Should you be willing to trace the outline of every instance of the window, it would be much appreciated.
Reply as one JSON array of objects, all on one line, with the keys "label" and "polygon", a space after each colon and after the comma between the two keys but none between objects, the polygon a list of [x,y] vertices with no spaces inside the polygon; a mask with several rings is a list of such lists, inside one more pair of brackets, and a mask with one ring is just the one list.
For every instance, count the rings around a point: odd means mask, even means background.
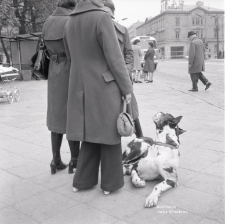
[{"label": "window", "polygon": [[180,18],[176,18],[176,26],[180,26]]},{"label": "window", "polygon": [[203,31],[200,31],[201,37],[199,38],[203,38]]},{"label": "window", "polygon": [[195,19],[196,21],[196,25],[199,25],[200,20],[199,22],[199,20],[201,19],[197,18]]},{"label": "window", "polygon": [[180,36],[180,32],[178,31],[176,31],[176,39],[181,39],[179,38]]},{"label": "window", "polygon": [[192,18],[192,25],[195,25],[195,18]]},{"label": "window", "polygon": [[214,53],[217,53],[217,45],[214,45]]},{"label": "window", "polygon": [[199,31],[196,31],[196,34],[197,38],[200,38]]},{"label": "window", "polygon": [[201,25],[204,25],[203,18],[201,18]]}]

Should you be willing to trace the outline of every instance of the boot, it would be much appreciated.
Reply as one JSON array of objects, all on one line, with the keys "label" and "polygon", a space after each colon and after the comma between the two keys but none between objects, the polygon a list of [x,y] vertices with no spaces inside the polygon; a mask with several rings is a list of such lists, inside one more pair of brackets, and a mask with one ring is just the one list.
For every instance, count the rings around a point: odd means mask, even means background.
[{"label": "boot", "polygon": [[71,158],[70,163],[69,161],[68,172],[70,174],[74,173],[73,172],[73,168],[74,170],[77,166],[77,159],[75,158]]},{"label": "boot", "polygon": [[71,153],[71,159],[69,163],[68,173],[71,174],[73,173],[73,168],[74,170],[77,166],[77,162],[79,154],[80,146],[80,142],[78,141],[74,141],[68,140],[69,145]]},{"label": "boot", "polygon": [[61,159],[62,158],[56,158],[54,159],[53,159],[50,165],[51,169],[51,173],[52,175],[56,173],[56,170],[62,170],[66,168],[68,166],[62,162]]},{"label": "boot", "polygon": [[60,151],[63,135],[63,134],[52,132],[51,133],[52,150],[53,155],[53,159],[50,164],[51,169],[51,173],[52,175],[56,173],[56,170],[62,170],[66,168],[68,166],[61,161]]}]

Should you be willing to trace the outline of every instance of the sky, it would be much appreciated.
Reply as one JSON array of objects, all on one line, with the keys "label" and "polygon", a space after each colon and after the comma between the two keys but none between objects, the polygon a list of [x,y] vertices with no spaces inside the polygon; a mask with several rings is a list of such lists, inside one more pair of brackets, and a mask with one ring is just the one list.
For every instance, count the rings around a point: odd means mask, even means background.
[{"label": "sky", "polygon": [[[113,0],[116,9],[115,11],[115,15],[116,21],[127,27],[138,21],[140,21],[144,22],[146,18],[151,16],[153,17],[159,14],[160,14],[161,4],[161,0]],[[214,8],[223,9],[224,11],[224,0],[200,0],[203,2],[205,6],[208,6]],[[198,0],[184,0],[184,4],[187,5],[195,5]],[[126,20],[122,21],[123,18],[127,18]]]}]

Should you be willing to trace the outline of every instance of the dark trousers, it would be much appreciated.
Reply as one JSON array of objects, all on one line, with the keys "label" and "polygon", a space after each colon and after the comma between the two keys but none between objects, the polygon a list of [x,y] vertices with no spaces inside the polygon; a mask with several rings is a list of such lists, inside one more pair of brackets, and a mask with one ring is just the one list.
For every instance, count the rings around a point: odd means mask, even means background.
[{"label": "dark trousers", "polygon": [[194,73],[190,74],[192,82],[193,89],[198,89],[197,83],[198,85],[198,79],[200,79],[204,85],[206,85],[208,81],[208,79],[201,73],[203,72],[198,72],[200,73]]},{"label": "dark trousers", "polygon": [[85,142],[82,142],[76,173],[75,172],[73,183],[73,187],[80,189],[89,188],[93,187],[93,186],[97,185],[98,181],[99,167],[101,161],[101,188],[105,191],[114,191],[120,189],[124,184],[123,170],[122,161],[122,154],[121,143],[116,145],[108,145]]}]

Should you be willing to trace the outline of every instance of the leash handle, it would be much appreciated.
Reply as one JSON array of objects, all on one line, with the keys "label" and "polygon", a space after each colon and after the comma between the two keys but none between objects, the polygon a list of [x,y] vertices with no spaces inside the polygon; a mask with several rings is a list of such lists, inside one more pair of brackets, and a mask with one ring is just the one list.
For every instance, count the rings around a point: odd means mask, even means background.
[{"label": "leash handle", "polygon": [[123,111],[124,113],[128,113],[131,117],[133,120],[131,105],[131,103],[127,104],[125,99],[123,97]]}]

